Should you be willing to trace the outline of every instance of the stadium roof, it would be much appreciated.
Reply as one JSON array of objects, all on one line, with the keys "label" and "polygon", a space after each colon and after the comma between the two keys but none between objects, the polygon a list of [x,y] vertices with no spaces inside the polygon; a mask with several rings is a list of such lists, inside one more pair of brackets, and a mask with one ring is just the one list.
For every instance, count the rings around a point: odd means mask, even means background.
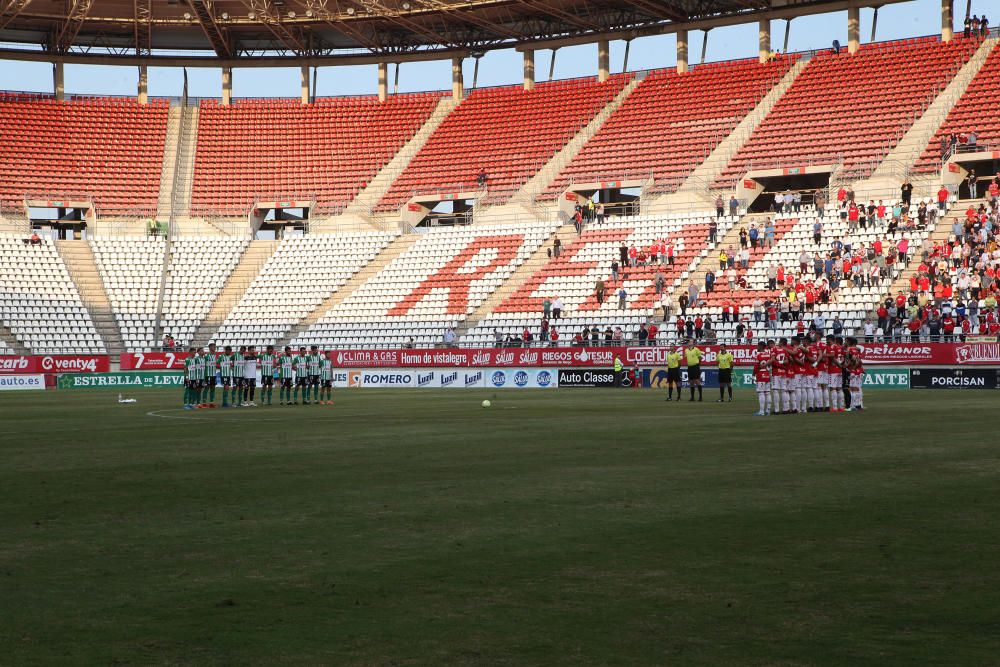
[{"label": "stadium roof", "polygon": [[[438,59],[452,55],[467,55],[498,48],[536,44],[541,48],[613,38],[628,38],[674,31],[680,27],[701,28],[752,21],[765,16],[777,18],[845,9],[849,0],[213,0],[0,0],[0,58],[117,64],[140,64],[234,66],[313,64],[353,64]],[[904,1],[884,0],[881,4]]]}]

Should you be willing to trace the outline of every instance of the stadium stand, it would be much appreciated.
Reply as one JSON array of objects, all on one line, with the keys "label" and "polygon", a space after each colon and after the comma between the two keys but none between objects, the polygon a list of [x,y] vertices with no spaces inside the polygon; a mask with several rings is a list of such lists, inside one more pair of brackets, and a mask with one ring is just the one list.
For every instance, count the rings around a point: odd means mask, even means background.
[{"label": "stadium stand", "polygon": [[615,97],[632,78],[632,74],[619,74],[600,84],[594,77],[538,84],[532,91],[512,86],[474,90],[444,121],[410,163],[375,208],[381,211],[398,210],[413,194],[478,190],[476,178],[482,168],[488,176],[488,200],[490,204],[503,204]]},{"label": "stadium stand", "polygon": [[993,49],[983,66],[970,83],[962,97],[957,101],[944,122],[939,128],[913,168],[914,173],[928,173],[937,171],[941,168],[942,148],[946,144],[950,147],[949,136],[954,135],[967,136],[970,132],[975,131],[978,145],[1000,147],[1000,118],[997,113],[989,111],[1000,108],[1000,43]]},{"label": "stadium stand", "polygon": [[249,244],[249,238],[215,237],[180,237],[171,241],[170,248],[170,261],[163,303],[162,331],[173,336],[176,342],[184,347],[188,346],[200,324],[208,313]]},{"label": "stadium stand", "polygon": [[458,326],[530,256],[549,238],[557,223],[537,223],[532,225],[483,226],[430,230],[398,257],[339,304],[335,306],[293,342],[297,345],[405,345],[412,339],[415,345],[440,344],[446,329]]},{"label": "stadium stand", "polygon": [[542,199],[554,199],[571,183],[631,178],[640,174],[644,180],[650,173],[655,181],[652,192],[674,191],[705,157],[727,136],[794,64],[796,57],[782,57],[762,65],[756,59],[698,65],[688,73],[678,74],[674,68],[650,72],[543,194]]},{"label": "stadium stand", "polygon": [[[537,338],[545,300],[562,299],[563,309],[560,319],[551,319],[549,324],[557,329],[563,341],[567,341],[585,326],[604,328],[621,326],[625,335],[632,335],[652,314],[658,297],[655,284],[657,272],[663,273],[664,293],[668,293],[685,278],[692,262],[707,255],[710,217],[706,214],[676,214],[664,217],[639,216],[624,218],[585,229],[578,240],[562,249],[559,257],[555,257],[496,308],[464,337],[463,341],[480,345],[495,343],[494,328],[503,335],[518,335],[526,328]],[[612,278],[611,263],[620,260],[620,247],[650,254],[650,247],[662,241],[674,248],[674,264],[647,259],[645,264],[632,267],[621,266],[618,282]],[[606,298],[599,304],[594,289],[598,280],[605,281]],[[618,290],[626,289],[626,308],[619,308]],[[728,218],[722,223],[731,225],[734,219]]]},{"label": "stadium stand", "polygon": [[297,324],[344,284],[348,279],[376,257],[396,235],[379,231],[284,238],[211,340],[220,345],[256,345],[277,344]]},{"label": "stadium stand", "polygon": [[292,100],[244,100],[225,107],[212,100],[201,103],[192,198],[192,213],[216,213],[245,215],[255,200],[316,200],[319,210],[328,212],[342,210],[419,129],[430,116],[441,97],[441,92],[393,96],[382,102],[375,97],[320,98],[308,106]]},{"label": "stadium stand", "polygon": [[[753,260],[745,271],[736,267],[736,275],[745,279],[747,286],[730,290],[726,279],[717,265],[712,268],[719,273],[715,288],[711,293],[700,291],[698,305],[687,308],[687,319],[711,317],[716,338],[732,341],[738,339],[736,329],[740,322],[756,337],[792,336],[799,332],[799,320],[807,330],[816,315],[822,313],[825,320],[825,332],[829,333],[834,319],[839,317],[848,332],[860,331],[865,317],[871,312],[905,265],[901,260],[894,262],[890,259],[900,240],[905,239],[914,251],[930,233],[930,229],[901,229],[891,234],[885,225],[850,230],[848,222],[841,220],[836,212],[828,211],[822,219],[810,205],[798,213],[784,213],[774,216],[776,230],[774,246],[751,253]],[[852,258],[868,275],[862,280],[851,281],[846,276],[837,282],[830,281],[830,303],[823,303],[818,295],[813,305],[804,307],[800,317],[798,293],[791,312],[781,284],[774,290],[768,289],[768,268],[782,267],[787,289],[795,284],[803,297],[814,282],[816,291],[820,292],[821,278],[815,274],[814,263],[817,253],[825,262],[836,242],[844,247],[843,258]],[[765,321],[756,321],[754,314],[754,301],[773,303],[780,317],[769,329]],[[869,281],[871,264],[879,264],[878,254],[885,260],[886,268],[882,276],[875,281]],[[823,225],[820,244],[815,243],[813,232],[817,220]],[[723,309],[728,305],[735,306],[735,316],[723,321]],[[834,268],[844,276],[848,275],[842,259],[834,262]],[[804,252],[808,256],[807,269],[800,272],[800,257]],[[671,318],[667,331],[675,333],[678,314]],[[745,332],[739,342],[747,342]],[[717,262],[711,256],[706,262]],[[880,253],[873,251],[880,246]],[[872,260],[868,260],[870,248]]]},{"label": "stadium stand", "polygon": [[42,238],[38,244],[26,244],[23,237],[3,234],[0,238],[0,303],[0,317],[13,336],[32,352],[38,354],[69,353],[102,354],[106,351],[65,265],[51,241]]},{"label": "stadium stand", "polygon": [[106,237],[90,241],[95,261],[103,280],[108,299],[115,313],[125,350],[131,352],[150,351],[158,346],[155,329],[161,288],[166,241],[162,239],[137,239],[133,237]]},{"label": "stadium stand", "polygon": [[[933,37],[864,45],[856,54],[821,53],[815,56],[775,107],[725,169],[713,186],[727,189],[748,170],[828,164],[841,164],[839,172],[842,178],[861,178],[869,176],[884,156],[978,47],[980,40],[957,38],[949,43]],[[877,90],[878,103],[866,101]]]},{"label": "stadium stand", "polygon": [[168,104],[162,101],[140,106],[135,100],[98,97],[61,101],[38,95],[0,93],[0,202],[1,206],[22,207],[26,196],[49,200],[92,200],[100,215],[118,215],[137,209],[156,208],[164,150]]}]

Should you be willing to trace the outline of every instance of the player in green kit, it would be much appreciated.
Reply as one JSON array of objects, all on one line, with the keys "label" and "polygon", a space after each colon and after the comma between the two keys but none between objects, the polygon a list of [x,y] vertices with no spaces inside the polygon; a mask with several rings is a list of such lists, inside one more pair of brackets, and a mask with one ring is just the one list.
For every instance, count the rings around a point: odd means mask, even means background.
[{"label": "player in green kit", "polygon": [[218,369],[218,364],[216,348],[216,344],[212,343],[208,347],[208,351],[203,357],[205,368],[204,376],[207,405],[211,408],[215,408],[216,376]]},{"label": "player in green kit", "polygon": [[305,346],[300,346],[298,354],[294,357],[294,361],[296,377],[293,404],[298,404],[299,389],[302,388],[303,405],[308,405],[309,388],[308,383],[308,369],[309,361]]},{"label": "player in green kit", "polygon": [[244,371],[245,356],[247,350],[246,346],[240,346],[234,358],[234,393],[232,403],[232,407],[242,407],[242,402],[243,391],[245,386]]},{"label": "player in green kit", "polygon": [[274,380],[277,358],[275,355],[273,345],[267,345],[264,353],[259,356],[260,369],[261,373],[261,394],[262,404],[272,405],[272,400]]},{"label": "player in green kit", "polygon": [[223,388],[222,408],[227,408],[232,407],[230,404],[230,393],[233,383],[235,368],[235,358],[232,352],[231,346],[225,346],[223,354],[218,357],[218,366]]},{"label": "player in green kit", "polygon": [[196,380],[195,377],[195,369],[196,351],[194,347],[190,347],[188,355],[183,361],[184,369],[184,409],[189,410],[194,409]]},{"label": "player in green kit", "polygon": [[314,345],[310,349],[310,353],[307,357],[307,367],[308,371],[309,387],[312,391],[312,403],[319,404],[321,365],[322,358],[319,352],[318,346]]},{"label": "player in green kit", "polygon": [[278,358],[280,383],[279,400],[281,405],[292,404],[292,389],[294,377],[294,358],[291,353],[291,348],[286,346],[282,355]]},{"label": "player in green kit", "polygon": [[329,353],[324,352],[321,356],[320,370],[322,385],[320,392],[320,399],[319,403],[322,405],[333,405],[332,389],[333,373],[332,361],[329,356]]},{"label": "player in green kit", "polygon": [[203,352],[202,348],[196,348],[193,361],[194,396],[193,397],[196,409],[206,407],[206,405],[203,401],[203,396],[205,389],[205,366]]}]

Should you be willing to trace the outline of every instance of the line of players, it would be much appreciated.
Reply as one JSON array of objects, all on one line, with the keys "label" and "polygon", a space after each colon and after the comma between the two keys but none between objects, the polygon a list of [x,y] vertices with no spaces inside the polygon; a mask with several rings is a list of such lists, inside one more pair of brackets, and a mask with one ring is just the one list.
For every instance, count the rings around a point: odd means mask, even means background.
[{"label": "line of players", "polygon": [[262,405],[272,405],[274,384],[279,385],[279,405],[298,405],[301,390],[302,404],[332,405],[333,365],[328,353],[319,351],[318,346],[312,346],[308,352],[303,345],[294,355],[290,346],[286,346],[281,354],[276,354],[273,345],[269,345],[258,355],[255,346],[241,346],[235,353],[231,346],[225,346],[221,354],[214,343],[207,348],[189,348],[189,355],[184,361],[184,409],[216,408],[216,384],[222,385],[222,407],[255,407],[258,370],[261,378],[260,397]]},{"label": "line of players", "polygon": [[863,388],[864,368],[857,339],[850,337],[846,338],[829,335],[824,339],[818,332],[807,336],[798,335],[789,340],[785,338],[759,342],[754,370],[759,406],[758,416],[815,412],[864,411]]}]

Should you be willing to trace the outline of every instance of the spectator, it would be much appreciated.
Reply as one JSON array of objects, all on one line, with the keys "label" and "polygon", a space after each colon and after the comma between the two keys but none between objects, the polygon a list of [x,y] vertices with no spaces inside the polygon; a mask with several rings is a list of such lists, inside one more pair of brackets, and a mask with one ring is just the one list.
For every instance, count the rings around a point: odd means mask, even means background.
[{"label": "spectator", "polygon": [[717,218],[721,218],[724,214],[724,201],[721,194],[717,196],[715,201],[716,215]]},{"label": "spectator", "polygon": [[[969,192],[970,199],[978,199],[978,194],[977,188],[978,186],[977,177],[974,169],[970,169],[966,178],[966,182]],[[969,136],[975,136],[974,133]]]},{"label": "spectator", "polygon": [[782,192],[775,192],[774,197],[774,202],[772,207],[772,211],[779,214],[782,212],[784,200]]},{"label": "spectator", "polygon": [[905,207],[909,207],[911,200],[913,187],[909,180],[910,179],[906,179],[901,186],[901,199],[902,203]]},{"label": "spectator", "polygon": [[561,319],[561,315],[563,308],[563,303],[560,297],[556,297],[552,303],[552,319],[557,320]]},{"label": "spectator", "polygon": [[551,311],[552,303],[550,299],[546,297],[543,302],[543,319],[549,319]]},{"label": "spectator", "polygon": [[623,285],[618,292],[618,310],[626,310],[627,295],[627,291]]},{"label": "spectator", "polygon": [[618,282],[619,274],[619,265],[617,261],[612,261],[610,269],[611,267],[612,282]]},{"label": "spectator", "polygon": [[741,248],[747,247],[749,243],[749,236],[745,227],[741,227],[739,234],[739,244]]},{"label": "spectator", "polygon": [[813,225],[813,238],[815,246],[821,245],[822,236],[823,228],[823,223],[818,219]]},{"label": "spectator", "polygon": [[738,217],[739,202],[733,193],[729,201],[729,212],[730,216],[734,217]]},{"label": "spectator", "polygon": [[486,188],[488,181],[488,176],[485,168],[480,168],[479,172],[477,176],[477,184],[480,189]]},{"label": "spectator", "polygon": [[759,230],[756,225],[752,223],[748,235],[751,248],[756,249],[758,245],[759,235]]},{"label": "spectator", "polygon": [[717,242],[717,238],[718,226],[716,219],[712,219],[709,223],[709,242],[713,244]]},{"label": "spectator", "polygon": [[443,333],[443,342],[446,347],[454,347],[455,345],[456,335],[454,329],[450,328],[446,328]]},{"label": "spectator", "polygon": [[605,284],[603,279],[599,279],[595,285],[595,296],[599,304],[604,304],[605,288]]},{"label": "spectator", "polygon": [[603,203],[599,203],[596,208],[596,220],[598,224],[602,224],[605,219],[605,208]]},{"label": "spectator", "polygon": [[728,265],[728,254],[726,250],[722,249],[719,255],[719,266],[720,270],[725,270]]},{"label": "spectator", "polygon": [[725,274],[728,285],[730,292],[735,290],[737,272],[736,272],[735,268],[731,267],[726,270]]},{"label": "spectator", "polygon": [[707,294],[711,294],[714,291],[715,275],[713,271],[709,270],[706,274],[704,279],[705,283],[705,290]]},{"label": "spectator", "polygon": [[557,237],[553,242],[553,246],[552,248],[554,258],[559,258],[561,253],[561,240]]},{"label": "spectator", "polygon": [[769,218],[765,226],[765,247],[772,248],[775,244],[775,229],[773,220]]},{"label": "spectator", "polygon": [[816,209],[819,218],[824,218],[826,198],[823,192],[817,190],[814,195],[814,205]]},{"label": "spectator", "polygon": [[[950,192],[946,186],[942,185],[937,194],[937,200],[939,211],[946,211],[948,199],[950,195]],[[908,208],[909,205],[909,201],[904,202]]]},{"label": "spectator", "polygon": [[628,247],[624,243],[619,247],[620,259],[620,265],[623,267],[628,266],[629,262],[628,261],[629,256],[628,251]]},{"label": "spectator", "polygon": [[665,277],[663,273],[659,271],[657,271],[655,279],[655,288],[657,296],[661,295],[663,293],[665,286]]},{"label": "spectator", "polygon": [[792,202],[794,210],[797,213],[801,212],[802,197],[802,193],[800,191],[796,191],[793,195],[793,200]]},{"label": "spectator", "polygon": [[763,321],[764,315],[764,303],[760,297],[756,296],[752,303],[752,311],[755,324]]},{"label": "spectator", "polygon": [[682,293],[678,300],[678,304],[680,309],[681,317],[682,318],[686,317],[686,310],[689,304],[689,297],[687,293]]}]

